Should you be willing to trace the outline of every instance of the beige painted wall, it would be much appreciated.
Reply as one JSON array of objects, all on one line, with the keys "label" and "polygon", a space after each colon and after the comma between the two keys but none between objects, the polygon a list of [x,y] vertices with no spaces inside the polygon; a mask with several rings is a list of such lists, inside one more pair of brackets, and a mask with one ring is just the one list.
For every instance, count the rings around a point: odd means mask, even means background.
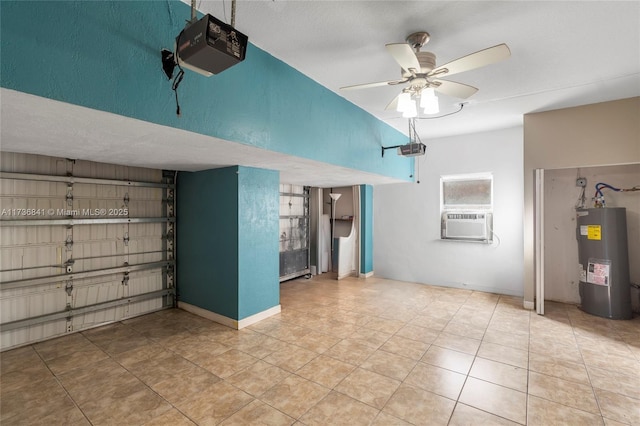
[{"label": "beige painted wall", "polygon": [[538,113],[525,114],[524,119],[524,307],[534,308],[535,283],[534,264],[534,170],[539,168],[544,169],[553,169],[639,163],[640,157],[640,96],[621,100]]}]

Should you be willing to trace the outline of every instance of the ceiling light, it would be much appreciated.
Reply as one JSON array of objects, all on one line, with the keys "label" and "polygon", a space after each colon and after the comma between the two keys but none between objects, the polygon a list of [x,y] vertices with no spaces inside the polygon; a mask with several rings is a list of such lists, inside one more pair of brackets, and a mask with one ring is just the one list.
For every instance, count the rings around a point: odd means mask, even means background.
[{"label": "ceiling light", "polygon": [[398,112],[403,112],[407,111],[410,107],[411,102],[411,95],[407,92],[403,92],[398,96],[397,107],[398,108],[396,108]]},{"label": "ceiling light", "polygon": [[418,115],[417,110],[417,108],[415,100],[411,100],[408,109],[403,112],[403,115],[402,113],[403,118],[413,118],[417,116]]},{"label": "ceiling light", "polygon": [[424,114],[434,114],[439,113],[439,102],[437,97],[433,88],[428,87],[422,90],[421,93],[420,107],[424,109]]}]

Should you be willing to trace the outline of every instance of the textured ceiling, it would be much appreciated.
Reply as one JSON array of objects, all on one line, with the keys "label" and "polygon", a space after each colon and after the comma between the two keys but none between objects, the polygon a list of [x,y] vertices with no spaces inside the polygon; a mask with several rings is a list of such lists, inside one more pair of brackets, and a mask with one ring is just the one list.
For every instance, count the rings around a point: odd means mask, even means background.
[{"label": "textured ceiling", "polygon": [[[238,0],[235,26],[249,36],[250,41],[335,92],[405,133],[408,122],[393,111],[384,111],[385,106],[399,93],[399,87],[384,87],[353,91],[339,91],[342,86],[396,79],[400,77],[400,68],[386,51],[384,44],[404,42],[407,35],[417,31],[429,31],[432,40],[422,49],[436,53],[438,65],[500,43],[507,43],[513,53],[510,59],[487,67],[451,76],[452,80],[472,85],[480,89],[459,114],[435,120],[418,120],[417,129],[423,139],[520,125],[524,113],[575,106],[640,95],[640,2],[635,1],[377,1],[246,1]],[[198,9],[229,22],[231,1],[197,1]],[[441,114],[457,110],[460,99],[441,96]]]},{"label": "textured ceiling", "polygon": [[[400,69],[384,48],[385,43],[402,42],[409,33],[425,30],[431,34],[431,40],[423,49],[436,53],[438,65],[498,43],[507,43],[513,55],[508,60],[479,69],[455,75],[450,79],[478,87],[480,91],[470,98],[461,112],[444,118],[417,120],[417,130],[425,144],[432,138],[522,125],[523,114],[631,97],[640,95],[640,1],[588,1],[445,1],[251,1],[237,0],[236,27],[249,36],[251,42],[382,120],[406,133],[408,121],[383,108],[399,91],[396,86],[344,92],[338,87],[399,78]],[[2,149],[131,165],[184,170],[194,170],[236,164],[280,170],[283,182],[330,187],[358,183],[387,184],[391,179],[234,144],[195,134],[2,89]],[[231,1],[202,1],[197,2],[199,10],[230,22]],[[460,100],[441,96],[441,114],[457,110]],[[179,149],[162,135],[185,140]],[[215,156],[211,156],[205,148],[215,146]],[[132,152],[133,145],[141,148]]]}]

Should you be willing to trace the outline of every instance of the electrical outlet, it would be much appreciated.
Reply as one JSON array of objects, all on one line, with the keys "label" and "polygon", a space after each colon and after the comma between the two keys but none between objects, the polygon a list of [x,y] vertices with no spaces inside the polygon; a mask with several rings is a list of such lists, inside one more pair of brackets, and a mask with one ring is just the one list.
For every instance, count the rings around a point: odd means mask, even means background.
[{"label": "electrical outlet", "polygon": [[587,183],[587,179],[585,178],[577,178],[576,181],[576,186],[579,187],[586,187]]}]

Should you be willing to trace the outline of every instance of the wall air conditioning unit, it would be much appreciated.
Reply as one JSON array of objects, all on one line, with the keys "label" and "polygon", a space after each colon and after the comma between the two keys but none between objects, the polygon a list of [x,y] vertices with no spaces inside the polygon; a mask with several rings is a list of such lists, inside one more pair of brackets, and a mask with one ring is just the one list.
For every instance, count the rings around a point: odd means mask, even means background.
[{"label": "wall air conditioning unit", "polygon": [[474,241],[492,242],[493,231],[492,213],[488,212],[453,212],[449,211],[442,214],[441,229],[441,238],[444,239]]}]

